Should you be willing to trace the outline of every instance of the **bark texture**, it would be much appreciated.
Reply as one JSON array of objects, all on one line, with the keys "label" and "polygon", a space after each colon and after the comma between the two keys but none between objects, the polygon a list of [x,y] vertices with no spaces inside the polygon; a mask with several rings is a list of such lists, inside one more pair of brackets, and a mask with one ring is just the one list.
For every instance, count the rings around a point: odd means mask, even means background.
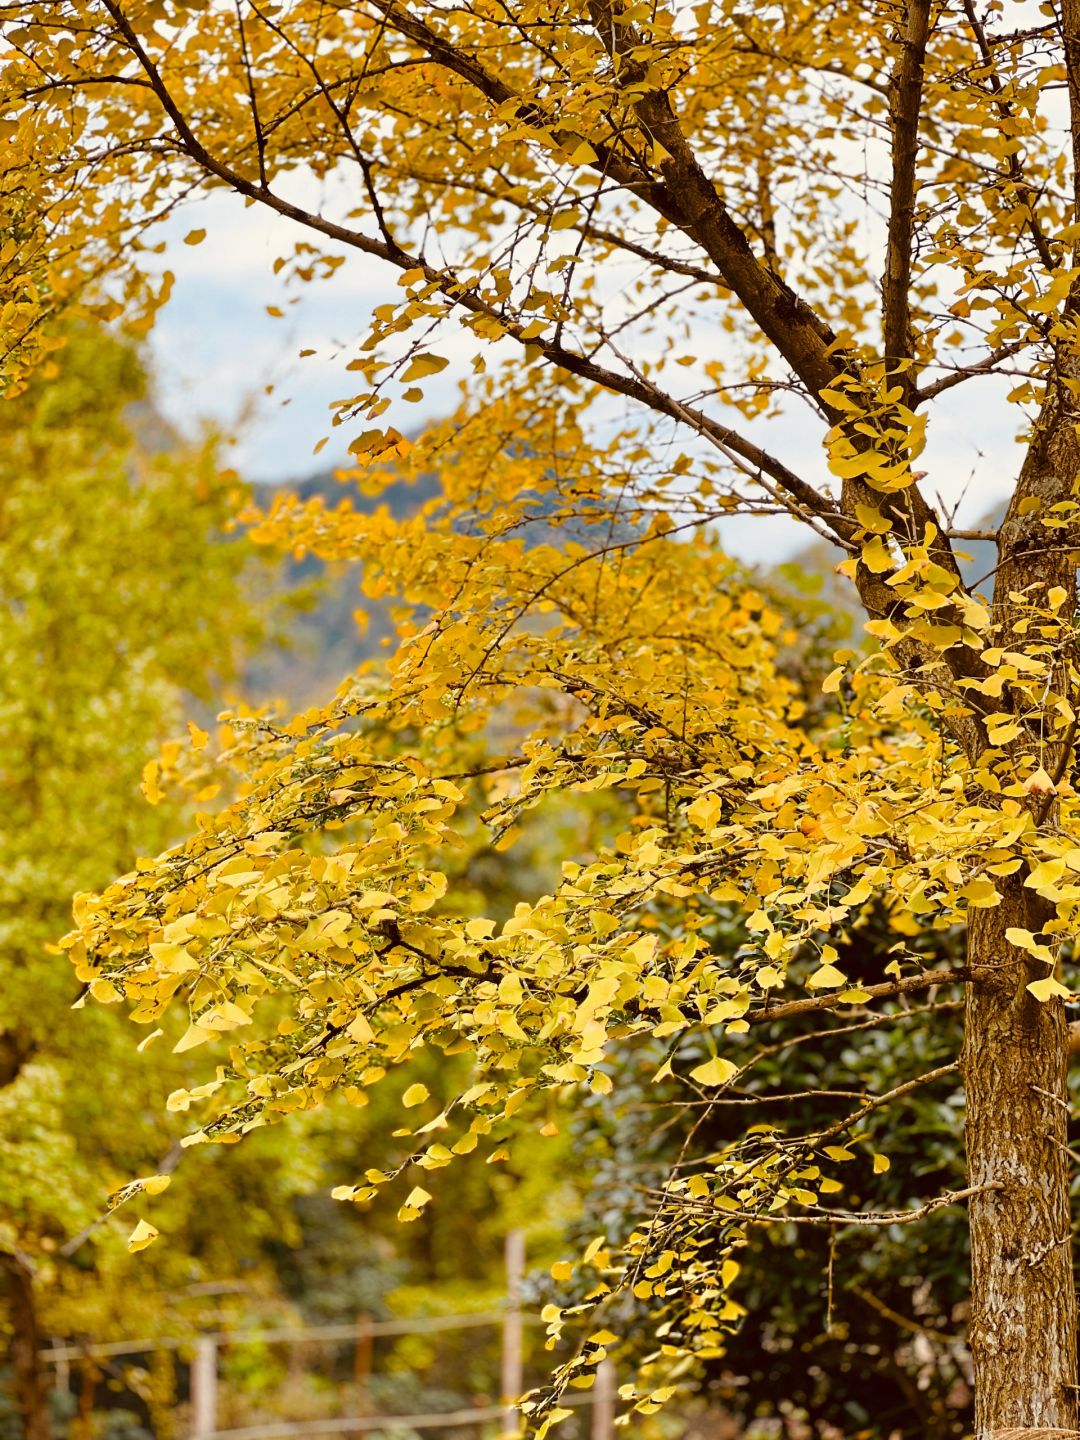
[{"label": "bark texture", "polygon": [[[967,1105],[966,1140],[970,1184],[998,1183],[1003,1188],[971,1197],[970,1210],[972,1265],[971,1343],[976,1391],[976,1440],[1077,1434],[1077,1305],[1072,1263],[1067,1084],[1069,1034],[1061,1002],[1038,1003],[1026,990],[1028,982],[1045,976],[1046,968],[1006,941],[1009,926],[1038,932],[1049,918],[1050,906],[1025,885],[1026,869],[997,884],[1003,900],[998,907],[970,912],[967,959],[971,976],[965,1015],[964,1068]],[[1075,541],[1045,524],[1055,504],[1073,496],[1080,471],[1079,412],[1066,382],[1080,367],[1078,357],[1064,352],[1056,357],[1057,375],[1050,383],[1009,508],[999,530],[994,615],[1001,643],[1023,651],[1033,642],[1025,620],[1030,602],[1043,603],[1050,587],[1061,586],[1067,598],[1060,612],[1073,616],[1077,602]],[[1077,650],[1073,639],[1057,650],[1050,681],[1076,707]],[[1041,746],[1044,766],[1059,777],[1075,764],[1075,726],[1065,738]],[[1036,797],[1030,805],[1036,824],[1054,824],[1057,814]],[[1079,291],[1070,298],[1069,311],[1080,305]]]},{"label": "bark texture", "polygon": [[1008,926],[1033,927],[1020,883],[1014,881],[1001,907],[974,911],[969,931],[969,965],[974,973],[967,1000],[964,1067],[967,1102],[968,1181],[973,1185],[1000,1184],[1003,1188],[973,1196],[970,1202],[972,1266],[971,1348],[976,1375],[976,1440],[989,1440],[1007,1427],[1076,1427],[1076,1304],[1073,1284],[1066,1142],[1067,1111],[1057,1098],[1065,1095],[1067,1046],[1066,1024],[1061,1003],[1040,1004],[1025,991],[1031,978],[1025,956],[1004,939]]},{"label": "bark texture", "polygon": [[0,1251],[0,1272],[5,1276],[14,1334],[9,1348],[14,1378],[16,1402],[22,1418],[24,1440],[51,1440],[52,1431],[46,1387],[39,1358],[40,1341],[32,1273],[28,1264],[18,1255]]}]

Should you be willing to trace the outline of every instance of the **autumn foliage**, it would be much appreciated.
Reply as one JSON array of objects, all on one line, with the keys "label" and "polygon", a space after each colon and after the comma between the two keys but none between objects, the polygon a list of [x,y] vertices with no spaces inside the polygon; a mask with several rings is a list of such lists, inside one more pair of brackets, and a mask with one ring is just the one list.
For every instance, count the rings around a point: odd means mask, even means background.
[{"label": "autumn foliage", "polygon": [[[662,1039],[687,1103],[709,1107],[753,1083],[754,1065],[790,1021],[906,1023],[905,996],[965,998],[965,1054],[808,1131],[770,1118],[719,1151],[686,1152],[619,1251],[600,1237],[582,1255],[580,1299],[547,1312],[552,1334],[629,1294],[647,1304],[655,1347],[624,1402],[648,1413],[722,1348],[741,1315],[738,1258],[749,1228],[785,1216],[807,1226],[896,1225],[965,1199],[971,1216],[977,1433],[1076,1423],[1075,1303],[1069,1253],[1065,998],[1078,915],[1076,573],[1080,279],[1075,262],[1080,20],[1073,0],[1014,22],[997,4],[608,4],[292,0],[220,6],[189,0],[8,5],[4,181],[12,218],[2,257],[9,385],[49,355],[55,315],[73,308],[144,325],[167,290],[140,261],[156,221],[208,186],[296,222],[298,243],[278,264],[299,283],[327,281],[350,251],[382,264],[387,291],[347,361],[353,391],[334,408],[364,488],[437,472],[442,493],[411,519],[284,501],[253,521],[263,542],[363,562],[365,590],[400,602],[400,642],[386,663],[347,680],[331,703],[288,720],[239,714],[147,767],[147,799],[187,788],[204,808],[190,836],[78,905],[68,953],[96,999],[128,1001],[151,1028],[178,1001],[191,1017],[180,1051],[229,1035],[229,1062],[169,1103],[199,1116],[192,1140],[231,1140],[341,1090],[353,1103],[424,1047],[472,1057],[474,1083],[436,1101],[410,1086],[402,1122],[415,1136],[400,1218],[421,1215],[453,1157],[483,1147],[497,1160],[544,1091],[611,1087],[608,1057],[640,1035]],[[791,613],[722,556],[725,517],[791,515],[832,545],[868,623],[813,694],[799,687]],[[1003,371],[1022,440],[991,578],[969,585],[962,564],[964,538],[919,458],[951,391],[995,385]],[[864,1145],[866,1116],[919,1084],[953,1083],[964,1071],[969,1183],[894,1212],[844,1208],[845,1165],[887,1166]],[[572,796],[584,815],[555,884],[495,916],[457,883],[470,858],[516,840]],[[526,1414],[549,1424],[564,1384],[587,1376],[619,1336],[601,1315]],[[881,914],[897,938],[874,983],[853,984],[841,961],[844,942]],[[414,435],[409,412],[452,361],[465,375],[454,413]],[[363,1203],[400,1174],[368,1171],[341,1198]],[[742,943],[714,948],[717,925],[735,914]],[[957,928],[967,927],[966,964],[951,960]]]}]

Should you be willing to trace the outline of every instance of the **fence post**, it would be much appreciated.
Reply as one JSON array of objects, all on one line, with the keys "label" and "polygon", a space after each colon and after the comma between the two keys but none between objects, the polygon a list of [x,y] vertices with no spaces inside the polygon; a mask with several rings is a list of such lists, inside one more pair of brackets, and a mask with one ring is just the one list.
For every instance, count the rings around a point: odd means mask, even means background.
[{"label": "fence post", "polygon": [[354,1378],[356,1389],[356,1413],[361,1416],[369,1414],[369,1395],[368,1390],[373,1364],[373,1337],[371,1331],[372,1317],[362,1311],[357,1318],[357,1325],[354,1358]]},{"label": "fence post", "polygon": [[525,1262],[525,1239],[523,1231],[515,1229],[508,1232],[505,1239],[505,1259],[507,1306],[503,1326],[501,1380],[502,1398],[504,1405],[502,1431],[504,1436],[517,1435],[519,1428],[519,1415],[515,1403],[520,1397],[523,1389],[523,1325],[520,1305]]},{"label": "fence post", "polygon": [[91,1432],[95,1392],[100,1373],[89,1355],[84,1355],[81,1364],[81,1381],[78,1404],[78,1416],[73,1425],[73,1431],[78,1440],[91,1440]]},{"label": "fence post", "polygon": [[[357,1317],[354,1356],[354,1412],[357,1417],[366,1417],[370,1412],[369,1384],[373,1363],[373,1338],[371,1330],[372,1316],[362,1311]],[[347,1433],[357,1440],[367,1432],[361,1427],[356,1430]]]},{"label": "fence post", "polygon": [[598,1365],[594,1385],[594,1397],[591,1433],[591,1440],[613,1440],[614,1434],[616,1384],[615,1368],[611,1359],[605,1359]]},{"label": "fence post", "polygon": [[[69,1359],[65,1355],[55,1361],[55,1389],[64,1393],[71,1393],[71,1368]],[[51,1341],[52,1349],[59,1349],[66,1344],[62,1337],[52,1336]]]},{"label": "fence post", "polygon": [[191,1372],[191,1440],[211,1440],[217,1429],[217,1346],[213,1339],[204,1336],[197,1341]]}]

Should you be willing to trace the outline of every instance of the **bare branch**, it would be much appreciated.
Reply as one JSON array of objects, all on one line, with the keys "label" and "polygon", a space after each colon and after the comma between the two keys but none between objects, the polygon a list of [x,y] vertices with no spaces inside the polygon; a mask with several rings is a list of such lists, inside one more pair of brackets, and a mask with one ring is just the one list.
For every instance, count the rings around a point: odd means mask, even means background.
[{"label": "bare branch", "polygon": [[967,1344],[963,1337],[947,1334],[919,1324],[887,1306],[872,1293],[863,1289],[857,1285],[850,1285],[845,1288],[862,1300],[886,1319],[900,1328],[914,1334],[922,1335],[941,1344],[963,1347]]},{"label": "bare branch", "polygon": [[1036,828],[1041,827],[1050,813],[1056,799],[1057,787],[1071,761],[1080,721],[1080,717],[1074,716],[1062,741],[1060,752],[1051,777],[1051,786],[1037,810],[1035,818]]},{"label": "bare branch", "polygon": [[[870,1098],[861,1108],[830,1126],[814,1134],[810,1139],[817,1144],[845,1133],[871,1113],[881,1109],[914,1090],[960,1071],[959,1061],[951,1061],[937,1068],[898,1085],[891,1090]],[[793,1142],[799,1144],[805,1143],[808,1137],[800,1137]]]},{"label": "bare branch", "polygon": [[1018,341],[1003,347],[992,356],[971,366],[958,368],[942,378],[912,392],[912,405],[918,404],[934,398],[974,377],[994,373],[1000,363],[1027,348],[1029,341]]},{"label": "bare branch", "polygon": [[241,0],[236,0],[235,4],[242,61],[250,104],[257,155],[260,184],[265,188],[268,183],[266,160],[266,139],[260,116],[252,64],[242,12]]}]

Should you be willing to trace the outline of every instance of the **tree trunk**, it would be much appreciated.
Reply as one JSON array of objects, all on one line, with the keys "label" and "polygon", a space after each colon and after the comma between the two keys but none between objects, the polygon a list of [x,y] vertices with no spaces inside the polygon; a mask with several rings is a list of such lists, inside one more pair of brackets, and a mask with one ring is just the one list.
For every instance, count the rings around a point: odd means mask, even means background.
[{"label": "tree trunk", "polygon": [[1005,932],[1010,926],[1038,930],[1044,916],[1033,913],[1042,903],[1022,885],[1023,872],[998,884],[1004,896],[999,907],[971,911],[967,954],[973,975],[966,1004],[964,1066],[967,1103],[966,1137],[969,1183],[1000,1185],[970,1200],[972,1288],[970,1335],[976,1394],[975,1440],[987,1440],[1011,1429],[1075,1432],[1077,1419],[1077,1311],[1072,1268],[1067,1139],[1067,1032],[1061,1001],[1039,1003],[1025,990],[1028,982],[1045,974],[1044,965],[1034,974],[1025,955],[1006,941]]},{"label": "tree trunk", "polygon": [[14,1374],[16,1402],[22,1417],[24,1440],[51,1440],[52,1431],[47,1389],[39,1357],[40,1341],[31,1267],[18,1255],[0,1251],[0,1268],[7,1279],[7,1289],[14,1332],[10,1347],[10,1356]]}]

